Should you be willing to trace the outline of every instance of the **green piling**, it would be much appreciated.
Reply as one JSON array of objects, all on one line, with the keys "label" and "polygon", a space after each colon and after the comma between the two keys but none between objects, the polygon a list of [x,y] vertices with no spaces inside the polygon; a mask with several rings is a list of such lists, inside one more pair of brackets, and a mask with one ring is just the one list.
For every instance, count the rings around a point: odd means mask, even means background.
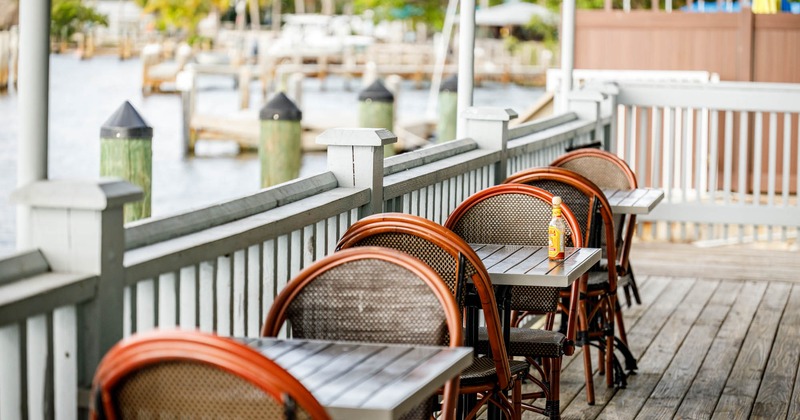
[{"label": "green piling", "polygon": [[259,153],[261,164],[261,187],[265,188],[298,178],[301,162],[301,123],[302,113],[292,101],[283,93],[279,91],[260,111],[260,118],[261,122],[260,131]]},{"label": "green piling", "polygon": [[457,110],[457,104],[458,100],[457,89],[458,83],[456,74],[444,80],[440,88],[438,100],[437,144],[452,140],[456,138]]},{"label": "green piling", "polygon": [[124,221],[128,222],[150,217],[151,213],[152,161],[152,143],[153,131],[130,103],[126,100],[103,125],[100,132],[101,151],[100,172],[101,177],[114,177],[121,178],[143,189],[143,200],[124,204]]},{"label": "green piling", "polygon": [[[380,80],[375,80],[373,83],[359,93],[358,97],[359,103],[359,126],[363,128],[382,128],[390,131],[394,131],[394,96],[384,85]],[[395,155],[394,145],[390,144],[384,146],[384,157]]]}]

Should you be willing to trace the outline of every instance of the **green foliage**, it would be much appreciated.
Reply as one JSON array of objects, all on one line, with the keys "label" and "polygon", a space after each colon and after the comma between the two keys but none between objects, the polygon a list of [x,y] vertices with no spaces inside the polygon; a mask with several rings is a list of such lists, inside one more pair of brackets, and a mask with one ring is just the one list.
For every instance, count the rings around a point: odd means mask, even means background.
[{"label": "green foliage", "polygon": [[194,34],[198,22],[207,16],[213,9],[226,10],[231,0],[136,0],[137,4],[142,7],[144,12],[154,14],[156,18],[156,28],[161,32],[167,31],[182,30],[190,35]]},{"label": "green foliage", "polygon": [[89,25],[97,25],[108,26],[108,21],[106,16],[99,13],[91,7],[86,6],[82,4],[82,0],[53,0],[52,6],[50,32],[56,38],[60,40],[68,40],[74,33],[82,31]]},{"label": "green foliage", "polygon": [[397,20],[408,19],[415,23],[422,22],[437,29],[442,29],[446,7],[446,2],[438,0],[413,0],[409,1],[401,0],[354,0],[354,8],[356,13],[360,14],[367,10],[373,10],[375,21],[386,20]]}]

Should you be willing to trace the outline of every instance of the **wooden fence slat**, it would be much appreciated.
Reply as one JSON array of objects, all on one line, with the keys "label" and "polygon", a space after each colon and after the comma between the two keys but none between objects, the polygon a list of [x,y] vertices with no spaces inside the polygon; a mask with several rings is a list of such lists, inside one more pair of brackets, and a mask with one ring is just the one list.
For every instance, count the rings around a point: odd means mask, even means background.
[{"label": "wooden fence slat", "polygon": [[23,373],[21,356],[20,351],[20,329],[17,323],[0,327],[0,378],[2,378],[3,386],[0,386],[0,418],[12,420],[17,420],[22,418],[22,414],[19,410],[23,407],[22,400],[22,387],[21,378]]}]

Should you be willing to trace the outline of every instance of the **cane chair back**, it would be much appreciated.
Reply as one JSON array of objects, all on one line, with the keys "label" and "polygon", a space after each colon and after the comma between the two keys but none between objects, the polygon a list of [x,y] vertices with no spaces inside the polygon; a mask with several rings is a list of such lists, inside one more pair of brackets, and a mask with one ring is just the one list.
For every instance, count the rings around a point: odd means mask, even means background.
[{"label": "cane chair back", "polygon": [[[601,189],[636,189],[638,184],[636,176],[624,160],[612,153],[601,150],[591,149],[581,149],[563,155],[552,162],[551,166],[561,167],[577,173],[590,180]],[[630,271],[629,255],[636,222],[636,215],[614,215],[614,222],[616,227],[614,244],[617,250],[615,259],[608,259],[616,263],[619,276],[626,276]],[[637,287],[631,275],[630,285],[633,289],[635,299],[639,300]],[[626,284],[626,297],[629,293]]]},{"label": "cane chair back", "polygon": [[[552,167],[530,169],[513,175],[504,182],[532,185],[547,189],[555,194],[563,194],[571,209],[575,210],[577,206],[581,206],[580,217],[586,219],[580,221],[582,230],[587,234],[587,240],[601,245],[604,253],[609,261],[616,261],[615,233],[613,217],[609,203],[600,188],[584,177],[564,168]],[[605,270],[593,272],[588,279],[589,310],[581,308],[586,314],[588,324],[595,325],[599,323],[603,327],[590,332],[589,336],[604,343],[605,358],[603,368],[612,369],[614,345],[614,341],[605,334],[605,330],[618,331],[623,343],[627,343],[622,315],[616,302],[617,278],[616,264],[608,264]],[[591,391],[591,382],[587,380],[587,392]],[[613,378],[613,374],[607,374],[607,381]],[[587,302],[582,299],[581,304],[586,306]],[[586,370],[590,368],[587,358]],[[592,322],[597,316],[598,322]],[[601,217],[595,221],[597,215]]]},{"label": "cane chair back", "polygon": [[193,331],[161,331],[138,335],[120,342],[108,352],[99,365],[94,378],[90,419],[161,418],[181,418],[328,419],[326,412],[307,389],[289,373],[272,361],[245,345],[226,338]]},{"label": "cane chair back", "polygon": [[[474,194],[457,207],[447,220],[445,226],[470,243],[544,246],[548,246],[548,228],[552,215],[552,202],[553,194],[541,189],[521,184],[505,184],[489,188]],[[536,313],[556,312],[558,301],[559,287],[536,287],[514,286],[511,292],[511,309]],[[582,246],[583,242],[578,222],[568,205],[562,205],[562,215],[566,223],[567,246]]]},{"label": "cane chair back", "polygon": [[[334,253],[312,264],[286,285],[271,307],[262,330],[263,336],[277,336],[286,321],[290,323],[292,336],[296,338],[387,343],[392,344],[462,346],[461,316],[454,297],[436,273],[424,263],[406,254],[391,249],[375,247],[362,247]],[[458,393],[458,379],[456,376],[445,385],[444,404],[445,418],[452,418]],[[433,408],[431,404],[423,404],[405,415],[404,418],[428,418]]]},{"label": "cane chair back", "polygon": [[464,309],[466,279],[470,279],[480,299],[490,337],[489,342],[498,375],[498,385],[505,390],[510,385],[511,377],[509,362],[502,338],[502,334],[497,306],[488,273],[477,255],[469,245],[451,231],[436,223],[418,216],[399,213],[384,213],[367,217],[353,224],[343,236],[337,245],[337,250],[363,246],[380,246],[395,249],[409,254],[428,264],[442,278],[453,295],[457,297],[460,309]]}]

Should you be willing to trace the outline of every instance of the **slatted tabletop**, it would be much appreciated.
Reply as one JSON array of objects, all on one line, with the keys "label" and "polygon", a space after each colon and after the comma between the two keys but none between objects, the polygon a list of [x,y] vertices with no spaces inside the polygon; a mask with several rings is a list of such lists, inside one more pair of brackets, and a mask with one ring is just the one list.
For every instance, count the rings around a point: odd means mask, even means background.
[{"label": "slatted tabletop", "polygon": [[243,339],[242,340],[289,371],[308,389],[326,409],[333,419],[397,419],[408,410],[423,402],[448,380],[467,368],[472,362],[472,349],[467,347],[451,348],[443,347],[333,342],[310,340],[282,340],[273,338]]},{"label": "slatted tabletop", "polygon": [[608,200],[613,214],[649,214],[664,197],[663,189],[638,188],[637,189],[629,190],[603,189],[603,192]]},{"label": "slatted tabletop", "polygon": [[601,259],[601,250],[597,248],[566,248],[564,261],[558,262],[548,260],[547,247],[539,246],[528,246],[485,244],[470,244],[485,265],[494,285],[525,286],[567,287]]}]

